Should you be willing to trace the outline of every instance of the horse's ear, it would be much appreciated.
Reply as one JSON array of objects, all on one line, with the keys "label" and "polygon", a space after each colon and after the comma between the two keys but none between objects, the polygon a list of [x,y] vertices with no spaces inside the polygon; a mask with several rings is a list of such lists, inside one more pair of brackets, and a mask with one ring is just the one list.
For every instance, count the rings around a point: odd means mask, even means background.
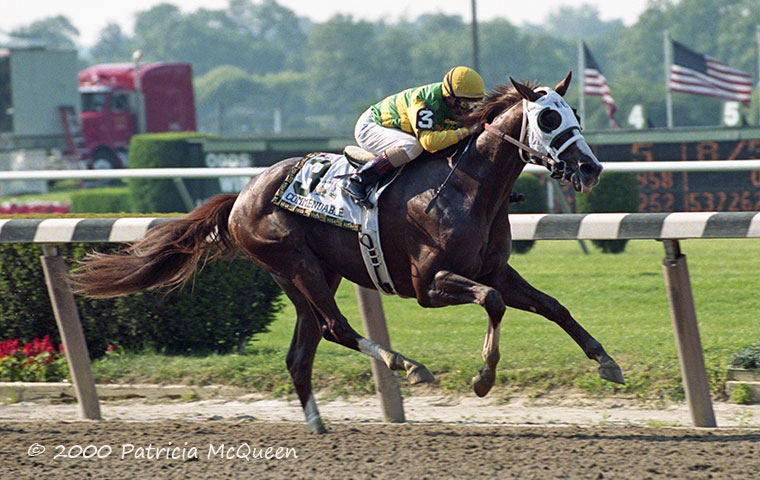
[{"label": "horse's ear", "polygon": [[529,101],[534,102],[541,96],[535,92],[527,86],[516,81],[510,76],[509,78],[511,82],[517,91],[520,95],[520,96]]},{"label": "horse's ear", "polygon": [[557,85],[554,90],[561,96],[564,96],[570,84],[571,79],[572,75],[572,71],[570,71],[567,75],[564,80],[563,80],[558,84]]}]

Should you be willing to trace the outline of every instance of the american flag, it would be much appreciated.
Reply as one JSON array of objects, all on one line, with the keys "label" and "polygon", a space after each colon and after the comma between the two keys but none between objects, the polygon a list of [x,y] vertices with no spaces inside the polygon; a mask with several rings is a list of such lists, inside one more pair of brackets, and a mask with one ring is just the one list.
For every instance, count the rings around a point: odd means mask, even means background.
[{"label": "american flag", "polygon": [[584,95],[600,96],[605,107],[611,128],[617,130],[622,129],[615,118],[616,106],[614,99],[611,95],[610,90],[605,77],[601,72],[598,65],[588,49],[585,43],[582,43],[584,59],[583,65],[585,66],[584,73]]},{"label": "american flag", "polygon": [[731,67],[715,59],[692,50],[678,42],[671,40],[673,53],[670,74],[669,91],[698,95],[711,96],[741,102],[749,107],[753,85],[752,77],[747,73]]}]

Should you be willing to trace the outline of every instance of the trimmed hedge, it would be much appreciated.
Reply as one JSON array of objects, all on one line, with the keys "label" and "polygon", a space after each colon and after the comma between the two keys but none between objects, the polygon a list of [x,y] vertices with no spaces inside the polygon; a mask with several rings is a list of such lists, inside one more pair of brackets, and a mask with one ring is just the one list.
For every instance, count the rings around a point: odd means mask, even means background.
[{"label": "trimmed hedge", "polygon": [[[186,140],[206,137],[206,135],[185,132],[183,133],[168,133],[136,135],[132,137],[129,152],[129,168],[158,168],[205,167],[200,145]],[[135,213],[166,213],[187,211],[175,184],[171,179],[158,180],[150,179],[130,179],[126,182],[129,187],[132,198],[132,205]],[[219,181],[200,179],[184,179],[185,185],[198,198],[209,198],[219,192]]]},{"label": "trimmed hedge", "polygon": [[[580,213],[629,213],[638,211],[638,187],[636,178],[633,174],[620,172],[610,172],[603,175],[599,184],[588,195],[575,195],[576,211]],[[593,244],[605,253],[620,253],[624,251],[628,240],[592,240]]]},{"label": "trimmed hedge", "polygon": [[733,355],[731,361],[731,366],[740,368],[760,370],[760,342],[754,344],[741,350]]},{"label": "trimmed hedge", "polygon": [[133,212],[130,192],[127,187],[115,187],[111,188],[82,189],[71,192],[71,213],[129,213]]},{"label": "trimmed hedge", "polygon": [[[77,297],[76,301],[89,351],[92,357],[102,356],[109,344],[117,344],[129,351],[140,351],[146,348],[169,353],[226,353],[242,349],[251,337],[266,330],[281,306],[279,298],[281,290],[268,274],[246,259],[237,259],[231,262],[219,261],[207,264],[184,289],[166,294],[162,291],[148,291],[114,299],[94,300]],[[45,283],[40,260],[41,247],[29,244],[0,244],[0,320],[0,339],[15,338],[27,341],[49,334],[54,344],[60,340]],[[91,245],[70,244],[59,246],[60,253],[70,264],[80,258]],[[120,245],[102,244],[97,247],[100,252],[116,251]]]},{"label": "trimmed hedge", "polygon": [[[521,175],[517,180],[512,192],[519,193],[525,195],[525,202],[519,203],[511,204],[509,208],[510,213],[545,213],[547,210],[545,196],[540,181],[536,175]],[[512,241],[512,251],[519,254],[526,253],[534,246],[535,240],[524,240],[522,241]]]}]

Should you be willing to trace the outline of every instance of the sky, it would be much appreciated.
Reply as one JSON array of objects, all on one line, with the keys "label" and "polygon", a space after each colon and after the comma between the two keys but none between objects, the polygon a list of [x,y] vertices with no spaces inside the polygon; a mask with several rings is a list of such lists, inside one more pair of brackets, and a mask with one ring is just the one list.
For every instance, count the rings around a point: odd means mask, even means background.
[{"label": "sky", "polygon": [[[7,8],[0,8],[0,33],[8,33],[14,29],[51,16],[66,15],[80,32],[80,43],[88,47],[96,42],[99,31],[109,23],[118,23],[125,32],[131,33],[136,13],[150,8],[161,3],[169,3],[179,6],[183,12],[193,12],[199,8],[216,9],[226,9],[229,0],[0,0]],[[376,21],[383,19],[391,23],[403,17],[412,20],[425,13],[441,13],[460,16],[466,21],[471,21],[471,2],[466,0],[364,0],[277,0],[277,3],[294,11],[298,16],[307,17],[316,22],[323,22],[337,14],[351,15],[358,20]],[[646,6],[646,0],[476,0],[476,15],[478,20],[485,21],[501,17],[516,25],[542,23],[546,15],[564,4],[575,7],[585,3],[597,7],[602,20],[622,19],[627,26],[633,24]]]}]

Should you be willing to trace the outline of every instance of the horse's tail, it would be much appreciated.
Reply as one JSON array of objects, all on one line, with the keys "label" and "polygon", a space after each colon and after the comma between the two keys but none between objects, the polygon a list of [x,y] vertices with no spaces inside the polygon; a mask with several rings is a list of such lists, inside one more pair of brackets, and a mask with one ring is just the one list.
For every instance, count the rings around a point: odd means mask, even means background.
[{"label": "horse's tail", "polygon": [[148,288],[161,286],[173,289],[183,286],[192,276],[201,258],[212,259],[232,251],[234,246],[228,230],[228,218],[238,194],[221,194],[214,197],[182,218],[163,223],[149,230],[144,238],[136,242],[121,252],[113,254],[92,253],[87,255],[72,273],[70,279],[75,293],[92,298],[109,298],[137,292]]}]

